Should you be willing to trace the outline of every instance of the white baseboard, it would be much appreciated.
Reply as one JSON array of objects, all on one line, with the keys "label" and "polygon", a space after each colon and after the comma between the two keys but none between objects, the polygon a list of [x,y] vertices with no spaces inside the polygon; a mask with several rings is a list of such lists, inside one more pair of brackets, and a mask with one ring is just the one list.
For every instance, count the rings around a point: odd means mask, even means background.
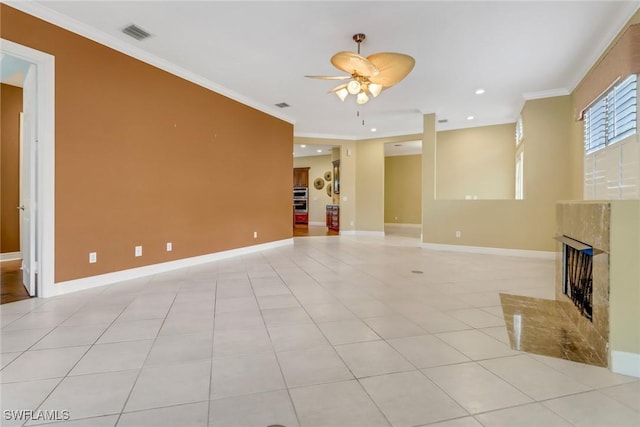
[{"label": "white baseboard", "polygon": [[544,259],[551,260],[555,260],[557,253],[549,251],[542,251],[526,250],[502,248],[482,247],[474,246],[454,245],[427,243],[422,243],[422,248],[427,249],[442,251],[473,253],[508,256],[523,257]]},{"label": "white baseboard", "polygon": [[422,227],[422,224],[404,223],[385,223],[384,226],[387,227],[407,228],[418,229]]},{"label": "white baseboard", "polygon": [[1,253],[0,256],[0,262],[9,261],[21,260],[22,258],[21,252],[9,252],[5,253]]},{"label": "white baseboard", "polygon": [[640,354],[612,350],[611,353],[611,370],[616,373],[640,378]]},{"label": "white baseboard", "polygon": [[363,236],[380,237],[384,237],[385,235],[384,231],[373,231],[351,230],[340,230],[339,234],[342,236]]},{"label": "white baseboard", "polygon": [[94,288],[115,283],[149,276],[221,260],[233,257],[250,254],[266,250],[294,244],[292,238],[220,252],[162,263],[131,269],[63,282],[59,282],[54,285],[55,293],[44,297],[60,295]]},{"label": "white baseboard", "polygon": [[313,226],[325,226],[326,228],[326,222],[316,221],[318,222],[313,221],[315,222],[308,222],[308,225]]}]

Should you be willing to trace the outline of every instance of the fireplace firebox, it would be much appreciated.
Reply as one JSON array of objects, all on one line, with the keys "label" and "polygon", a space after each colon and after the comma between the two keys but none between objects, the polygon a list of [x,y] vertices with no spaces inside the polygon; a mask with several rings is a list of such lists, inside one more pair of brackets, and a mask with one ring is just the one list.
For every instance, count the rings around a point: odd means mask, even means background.
[{"label": "fireplace firebox", "polygon": [[576,245],[570,245],[565,242],[563,252],[564,263],[563,274],[563,293],[568,296],[582,315],[591,321],[593,320],[593,265],[592,261],[593,253],[593,248],[587,245],[582,244]]}]

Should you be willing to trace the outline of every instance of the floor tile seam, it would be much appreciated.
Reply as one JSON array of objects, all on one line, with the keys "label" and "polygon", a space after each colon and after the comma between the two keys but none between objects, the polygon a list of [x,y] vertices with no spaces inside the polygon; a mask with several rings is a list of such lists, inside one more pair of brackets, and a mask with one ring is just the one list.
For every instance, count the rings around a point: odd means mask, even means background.
[{"label": "floor tile seam", "polygon": [[[121,416],[122,415],[139,413],[154,410],[169,408],[175,408],[182,407],[195,404],[199,404],[206,403],[209,407],[212,399],[206,399],[204,400],[197,400],[197,401],[181,403],[172,405],[156,406],[141,409],[137,409],[130,411],[124,411],[124,407],[122,412],[118,413],[110,414],[108,415],[113,415],[117,414]],[[117,421],[116,426],[120,422],[119,417]]]},{"label": "floor tile seam", "polygon": [[[538,402],[546,400],[550,400],[554,398],[543,399],[539,399],[534,396],[529,392],[527,392],[501,375],[492,371],[481,363],[479,363],[483,361],[477,361],[476,364],[484,369],[484,370],[498,378],[517,390],[525,396],[530,399],[534,402]],[[563,397],[567,395],[576,394],[580,394],[579,393],[568,393],[562,396],[557,397]],[[511,355],[505,357],[517,357],[522,355]]]},{"label": "floor tile seam", "polygon": [[[493,317],[504,322],[504,316],[500,317],[483,309],[484,308],[496,307],[500,307],[502,306],[492,305],[491,306],[483,307],[476,307],[474,306],[465,308],[443,309],[441,311],[448,314],[449,315],[451,315],[451,312],[462,311],[467,310],[479,310],[485,314],[491,317]],[[468,324],[468,323],[463,320],[453,316],[452,317],[456,318],[456,319]],[[492,326],[488,326],[486,327],[490,327]]]},{"label": "floor tile seam", "polygon": [[[570,421],[547,406],[542,403],[545,401],[533,401],[535,402],[521,403],[511,406],[474,413],[471,415],[475,418],[484,415],[500,412],[506,410],[521,408],[532,405],[540,405],[551,412],[559,417],[564,421],[565,421],[570,425],[576,425]],[[477,419],[483,426],[485,425],[481,421]]]},{"label": "floor tile seam", "polygon": [[[310,314],[305,306],[301,302],[297,296],[292,292],[293,296],[300,306],[300,307],[305,313],[309,318],[314,326],[318,329],[323,336],[329,346],[333,347],[334,352],[338,355],[352,375],[354,374],[351,370],[341,357],[335,348],[335,346],[329,339],[326,333],[320,328],[319,323],[326,323],[324,322],[319,322]],[[265,318],[261,310],[260,313],[268,333],[270,340],[271,340],[271,335],[264,319]],[[344,304],[340,303],[343,307],[357,318],[364,324],[358,317],[347,307]],[[275,272],[281,280],[283,280],[279,273]],[[320,286],[324,288],[321,283],[316,281]],[[373,332],[378,336],[379,336],[374,330]],[[275,346],[274,351],[275,353]],[[273,341],[272,342],[273,347]]]},{"label": "floor tile seam", "polygon": [[561,399],[582,394],[593,392],[594,391],[586,391],[584,392],[571,394],[554,398],[542,400],[538,402],[538,403],[551,412],[567,422],[567,423],[572,425],[576,425],[575,423],[571,422],[568,418],[564,416],[560,413],[552,408],[552,407],[548,405],[548,402],[555,400]]},{"label": "floor tile seam", "polygon": [[[218,292],[217,279],[214,293],[213,316],[212,328],[211,333],[211,347],[210,354],[211,358],[209,376],[209,386],[207,391],[207,395],[209,402],[211,401],[211,397],[213,392],[213,366],[214,354],[216,317],[217,307],[218,301]],[[207,426],[211,425],[210,424],[211,410],[211,403],[207,404]]]},{"label": "floor tile seam", "polygon": [[[285,375],[274,345],[271,334],[264,318],[264,315],[258,304],[258,311],[262,320],[262,324],[269,339],[271,351],[278,367],[281,379],[294,412],[298,425],[302,425],[299,415],[287,384]],[[213,388],[212,372],[210,375],[210,383],[209,398],[211,399]],[[251,291],[257,304],[257,297],[250,278],[249,277]],[[277,277],[282,281],[282,277],[276,272]],[[297,297],[291,293],[299,304],[300,302]],[[210,423],[210,415],[208,412],[208,423]],[[273,268],[270,263],[269,264],[271,268]]]},{"label": "floor tile seam", "polygon": [[574,392],[555,397],[547,398],[537,401],[542,404],[552,401],[556,400],[588,394],[596,393],[603,397],[611,400],[615,402],[632,410],[640,415],[640,408],[635,408],[625,404],[619,400],[615,398],[602,393],[600,389],[595,389],[591,390],[587,390],[578,392]]},{"label": "floor tile seam", "polygon": [[[61,379],[49,392],[40,403],[36,406],[35,411],[40,410],[42,406],[60,386],[69,376],[69,375],[82,359],[85,357],[92,347],[93,346],[87,346],[87,348],[81,356],[67,372]],[[80,347],[82,346],[77,346]]]},{"label": "floor tile seam", "polygon": [[[22,356],[29,351],[35,352],[38,351],[47,351],[56,350],[62,348],[87,347],[86,351],[82,355],[76,362],[67,372],[62,378],[66,378],[69,374],[94,345],[76,345],[60,347],[53,348],[39,349],[30,349],[41,340],[39,340],[27,349],[23,351],[20,355],[15,358],[0,370],[3,371],[18,360]],[[36,381],[41,379],[35,379],[33,380],[27,380],[30,381]],[[41,338],[42,340],[46,335]],[[53,378],[59,378],[57,377],[50,377]],[[53,330],[49,332],[50,334]],[[48,377],[44,379],[49,379]]]},{"label": "floor tile seam", "polygon": [[[356,377],[355,381],[356,380],[359,386],[364,392],[365,394],[373,404],[380,414],[384,417],[385,421],[389,424],[390,427],[393,427],[393,424],[382,409],[378,404],[373,397],[367,390],[361,382],[361,379]],[[385,374],[383,375],[387,375],[389,374]]]},{"label": "floor tile seam", "polygon": [[[431,334],[437,338],[445,344],[462,354],[466,357],[471,361],[476,362],[486,360],[496,359],[516,355],[506,355],[487,357],[479,358],[475,358],[464,352],[463,350],[456,347],[449,343],[438,335],[442,334],[451,333],[449,332],[443,332],[439,333]],[[489,335],[479,331],[480,332],[487,337],[490,338],[500,344],[507,345]],[[514,350],[508,346],[509,350],[519,352],[517,355],[526,353],[518,350]],[[451,331],[452,333],[459,332],[468,331],[472,330],[475,331],[478,329],[467,329],[469,330],[455,331]]]},{"label": "floor tile seam", "polygon": [[[165,323],[169,312],[177,296],[177,292],[173,298],[166,315],[163,319],[162,323],[159,330],[154,339],[148,351],[144,360],[141,365],[133,382],[122,405],[121,409],[115,424],[116,426],[119,422],[123,412],[127,405],[142,373],[146,363],[156,342]],[[120,316],[113,320],[115,322]],[[119,314],[122,315],[122,312]],[[151,282],[149,281],[147,284]]]},{"label": "floor tile seam", "polygon": [[[406,316],[401,312],[392,309],[393,315],[394,316],[400,317],[404,320],[416,326],[425,332],[424,334],[409,335],[405,336],[389,338],[382,338],[386,340],[388,339],[403,338],[412,337],[424,335],[431,335],[431,333],[423,327],[411,319]],[[390,317],[387,315],[381,315],[379,316],[375,316],[363,318],[359,319],[369,326],[372,330],[373,328],[365,321],[368,319],[375,319],[385,317]]]},{"label": "floor tile seam", "polygon": [[[503,342],[497,339],[496,338],[485,331],[483,330],[489,328],[494,328],[490,326],[490,327],[477,328],[474,330],[477,330],[487,336],[491,338],[508,346],[511,350],[515,351],[519,351],[521,350],[516,350],[511,346],[511,342],[510,337],[508,330],[506,331],[509,339],[509,344]],[[496,326],[499,327],[503,327],[507,328],[506,324],[505,326]]]},{"label": "floor tile seam", "polygon": [[[586,382],[582,382],[579,378],[575,378],[567,374],[561,370],[561,368],[553,366],[532,356],[535,355],[539,355],[548,357],[552,357],[542,354],[526,352],[523,352],[523,355],[525,355],[530,359],[542,364],[546,367],[551,369],[557,372],[561,375],[566,377],[575,382],[589,388],[589,391],[600,390],[621,385],[627,383],[618,384],[611,386],[607,386],[599,387],[588,384]],[[589,364],[581,362],[576,362],[569,359],[559,359],[572,363],[580,363],[591,367],[605,369],[611,374],[615,374],[607,368]],[[640,382],[640,379],[636,380],[636,381]]]}]

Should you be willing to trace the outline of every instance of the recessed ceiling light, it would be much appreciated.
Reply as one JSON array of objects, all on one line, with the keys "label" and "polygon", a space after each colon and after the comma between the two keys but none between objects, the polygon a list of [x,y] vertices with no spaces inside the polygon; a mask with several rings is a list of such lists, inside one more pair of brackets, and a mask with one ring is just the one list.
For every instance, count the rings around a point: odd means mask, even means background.
[{"label": "recessed ceiling light", "polygon": [[468,115],[467,120],[473,120],[474,118],[474,116],[469,116]]},{"label": "recessed ceiling light", "polygon": [[317,149],[317,152],[320,153],[323,151],[321,149]]},{"label": "recessed ceiling light", "polygon": [[302,148],[306,148],[306,146],[307,145],[303,144],[299,146]]},{"label": "recessed ceiling light", "polygon": [[485,93],[485,90],[481,88],[477,89],[477,91],[476,89],[475,94],[480,95]]},{"label": "recessed ceiling light", "polygon": [[371,128],[371,132],[375,132],[378,130],[375,128]]}]

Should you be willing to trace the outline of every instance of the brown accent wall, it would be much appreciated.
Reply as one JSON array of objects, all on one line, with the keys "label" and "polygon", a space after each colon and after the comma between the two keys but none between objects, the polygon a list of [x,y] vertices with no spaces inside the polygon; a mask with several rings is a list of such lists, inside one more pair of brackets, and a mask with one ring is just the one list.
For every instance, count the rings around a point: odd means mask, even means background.
[{"label": "brown accent wall", "polygon": [[[56,78],[56,115],[55,278],[58,282],[284,239],[292,237],[291,182],[293,131],[292,125],[80,36],[3,5],[0,10],[2,37],[55,56]],[[88,264],[88,253],[98,252],[98,263]],[[135,245],[143,245],[143,257],[134,257]],[[165,252],[166,242],[173,242],[173,252]]]},{"label": "brown accent wall", "polygon": [[4,84],[0,84],[0,207],[0,253],[20,252],[20,230],[19,211],[16,209],[20,200],[19,190],[20,166],[20,114],[22,110],[23,101],[22,88]]}]

